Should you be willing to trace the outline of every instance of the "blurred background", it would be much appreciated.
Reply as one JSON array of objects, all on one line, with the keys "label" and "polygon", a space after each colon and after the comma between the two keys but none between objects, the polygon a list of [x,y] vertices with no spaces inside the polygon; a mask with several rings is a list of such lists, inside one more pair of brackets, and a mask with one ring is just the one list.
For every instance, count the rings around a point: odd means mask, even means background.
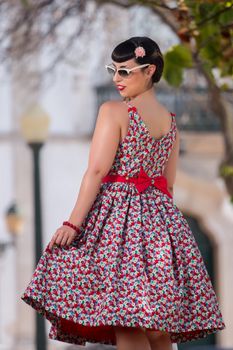
[{"label": "blurred background", "polygon": [[[104,66],[111,62],[111,52],[118,43],[132,36],[149,36],[158,43],[165,57],[165,67],[162,81],[154,89],[160,101],[176,114],[177,125],[181,133],[181,147],[174,194],[174,200],[187,219],[201,251],[218,297],[226,326],[225,330],[200,341],[179,345],[179,349],[233,349],[233,126],[233,97],[232,93],[233,49],[232,41],[233,23],[233,1],[189,0],[171,1],[89,0],[37,0],[8,1],[0,0],[0,162],[1,170],[0,193],[0,350],[34,350],[75,349],[82,348],[47,339],[49,324],[36,317],[35,312],[19,298],[29,281],[38,258],[56,230],[69,215],[75,202],[83,175],[86,169],[90,144],[100,104],[109,99],[121,99],[106,71]],[[108,349],[104,346],[86,344],[88,348]]]}]

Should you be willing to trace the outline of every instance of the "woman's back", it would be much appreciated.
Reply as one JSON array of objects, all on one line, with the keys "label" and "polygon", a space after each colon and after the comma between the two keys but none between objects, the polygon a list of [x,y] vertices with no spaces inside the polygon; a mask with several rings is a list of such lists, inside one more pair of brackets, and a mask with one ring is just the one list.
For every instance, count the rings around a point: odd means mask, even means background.
[{"label": "woman's back", "polygon": [[[140,117],[146,126],[150,134],[153,138],[158,140],[168,133],[171,127],[172,118],[170,112],[161,104],[151,100],[142,104],[143,103],[133,103],[133,106],[135,106]],[[120,102],[116,105],[116,111],[119,115],[119,120],[121,127],[121,139],[122,141],[127,134],[129,123],[128,112],[127,107],[124,103]]]},{"label": "woman's back", "polygon": [[149,176],[163,175],[162,174],[169,157],[176,138],[177,131],[175,118],[174,114],[161,107],[164,119],[163,121],[161,116],[153,115],[153,111],[150,111],[147,104],[146,112],[140,104],[141,113],[139,113],[136,103],[132,104],[128,102],[110,102],[113,112],[119,120],[121,127],[121,138],[115,159],[109,172],[110,175],[118,174],[131,177],[139,174],[142,167]]}]

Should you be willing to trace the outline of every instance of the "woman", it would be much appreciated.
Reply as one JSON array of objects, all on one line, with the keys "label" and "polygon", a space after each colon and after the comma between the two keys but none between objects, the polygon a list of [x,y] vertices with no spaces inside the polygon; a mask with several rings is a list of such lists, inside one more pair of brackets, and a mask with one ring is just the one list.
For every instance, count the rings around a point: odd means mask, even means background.
[{"label": "woman", "polygon": [[106,344],[117,344],[117,350],[167,350],[172,348],[172,342],[183,342],[203,337],[224,328],[224,325],[215,294],[199,250],[186,220],[173,201],[173,189],[179,152],[180,135],[176,125],[175,115],[167,110],[156,98],[153,87],[160,79],[163,71],[163,57],[157,44],[148,37],[133,37],[119,44],[112,52],[112,64],[105,67],[113,77],[113,81],[124,101],[109,101],[101,104],[91,145],[88,166],[83,178],[77,201],[69,218],[55,233],[42,256],[31,281],[21,298],[52,322],[49,338],[77,344],[88,342],[98,342]]}]

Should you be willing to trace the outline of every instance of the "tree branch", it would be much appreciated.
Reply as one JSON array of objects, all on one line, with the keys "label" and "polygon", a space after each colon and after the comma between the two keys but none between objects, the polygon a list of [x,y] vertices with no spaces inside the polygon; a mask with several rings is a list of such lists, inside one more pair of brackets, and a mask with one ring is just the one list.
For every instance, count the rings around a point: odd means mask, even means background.
[{"label": "tree branch", "polygon": [[206,23],[207,22],[214,19],[223,13],[230,10],[232,7],[233,9],[233,3],[231,6],[227,7],[223,8],[225,9],[220,10],[212,15],[208,17],[205,18],[199,22],[197,22],[197,26],[199,27]]}]

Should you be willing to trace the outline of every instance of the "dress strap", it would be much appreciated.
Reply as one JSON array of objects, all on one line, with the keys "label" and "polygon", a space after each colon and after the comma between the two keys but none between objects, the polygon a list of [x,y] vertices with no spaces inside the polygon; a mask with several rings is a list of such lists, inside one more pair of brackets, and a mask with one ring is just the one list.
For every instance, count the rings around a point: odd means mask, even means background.
[{"label": "dress strap", "polygon": [[128,108],[128,113],[129,123],[126,137],[130,136],[135,135],[137,127],[137,121],[135,119],[135,114],[134,112],[136,111],[135,107],[132,106],[128,101],[124,100],[122,102],[126,104]]},{"label": "dress strap", "polygon": [[122,101],[128,105],[126,106],[133,107],[129,102],[130,101],[124,100]]}]

